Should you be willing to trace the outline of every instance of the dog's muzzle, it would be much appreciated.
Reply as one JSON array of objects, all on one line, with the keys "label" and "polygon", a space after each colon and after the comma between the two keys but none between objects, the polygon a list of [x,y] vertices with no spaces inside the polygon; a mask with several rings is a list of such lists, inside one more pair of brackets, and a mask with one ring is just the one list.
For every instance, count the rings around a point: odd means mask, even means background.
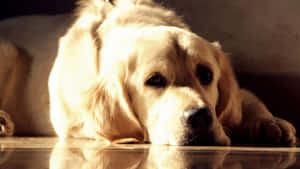
[{"label": "dog's muzzle", "polygon": [[213,117],[213,115],[211,111],[208,107],[199,108],[193,107],[191,107],[186,109],[183,113],[183,124],[186,128],[186,132],[184,140],[183,145],[215,145],[224,146],[228,145],[228,141],[225,139],[221,139],[216,136],[220,131],[214,126],[215,121]]}]

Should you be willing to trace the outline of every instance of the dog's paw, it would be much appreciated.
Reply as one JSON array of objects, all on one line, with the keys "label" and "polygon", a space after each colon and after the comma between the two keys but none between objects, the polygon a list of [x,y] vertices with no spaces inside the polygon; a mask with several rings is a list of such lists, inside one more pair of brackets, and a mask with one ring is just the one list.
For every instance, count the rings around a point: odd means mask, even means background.
[{"label": "dog's paw", "polygon": [[14,133],[14,124],[10,117],[8,113],[5,112],[0,110],[0,136],[12,136]]},{"label": "dog's paw", "polygon": [[252,130],[251,136],[254,143],[259,144],[265,145],[284,146],[295,146],[296,144],[296,130],[294,126],[290,123],[287,121],[280,118],[275,117],[271,119],[266,119],[258,120],[255,125],[254,130],[255,131]]}]

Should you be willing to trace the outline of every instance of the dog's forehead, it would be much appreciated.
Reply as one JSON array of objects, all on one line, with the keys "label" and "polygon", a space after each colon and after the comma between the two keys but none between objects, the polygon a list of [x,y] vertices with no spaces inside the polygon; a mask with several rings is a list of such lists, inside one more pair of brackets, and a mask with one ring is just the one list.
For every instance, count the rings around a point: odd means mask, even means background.
[{"label": "dog's forehead", "polygon": [[144,28],[136,32],[136,37],[134,41],[133,46],[141,53],[143,58],[145,55],[149,55],[148,59],[152,60],[151,56],[152,57],[163,59],[182,59],[189,60],[193,62],[197,60],[209,60],[213,58],[211,56],[215,54],[212,49],[212,45],[208,42],[195,34],[180,28],[174,27],[160,26],[158,27],[150,27]]},{"label": "dog's forehead", "polygon": [[152,60],[160,60],[162,59],[167,60],[171,60],[176,59],[175,57],[177,56],[176,51],[176,44],[174,36],[168,31],[166,31],[158,29],[145,29],[140,31],[137,35],[136,39],[134,40],[133,45],[136,51],[137,51],[137,55],[138,57],[142,57],[145,62]]},{"label": "dog's forehead", "polygon": [[103,63],[106,63],[105,60],[112,61],[118,61],[126,62],[133,67],[150,65],[152,68],[159,67],[167,69],[172,66],[185,66],[181,63],[186,63],[186,65],[191,65],[203,62],[206,63],[214,62],[212,46],[210,43],[198,36],[186,30],[177,27],[161,26],[150,26],[146,27],[126,27],[116,28],[104,37],[104,45],[108,47],[102,47],[103,59]]}]

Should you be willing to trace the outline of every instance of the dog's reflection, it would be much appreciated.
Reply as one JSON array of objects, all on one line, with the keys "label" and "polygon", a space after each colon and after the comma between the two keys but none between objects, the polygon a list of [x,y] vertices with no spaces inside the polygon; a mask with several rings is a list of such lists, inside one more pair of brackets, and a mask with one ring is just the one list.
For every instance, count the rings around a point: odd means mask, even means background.
[{"label": "dog's reflection", "polygon": [[158,146],[126,145],[113,145],[109,146],[97,145],[97,143],[88,144],[79,148],[74,148],[70,147],[65,143],[59,143],[55,148],[52,153],[50,161],[50,169],[65,169],[69,168],[76,169],[246,169],[250,168],[263,169],[284,169],[290,167],[296,163],[296,155],[292,152],[257,152],[251,151],[247,152],[241,151],[230,151],[230,148],[226,149],[214,151],[208,149],[204,150],[188,148]]}]

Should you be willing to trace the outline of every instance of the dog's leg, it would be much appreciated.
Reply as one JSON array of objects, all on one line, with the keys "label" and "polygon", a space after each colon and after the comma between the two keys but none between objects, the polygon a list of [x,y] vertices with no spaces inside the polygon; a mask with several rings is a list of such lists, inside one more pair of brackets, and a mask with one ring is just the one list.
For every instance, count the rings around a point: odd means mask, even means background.
[{"label": "dog's leg", "polygon": [[293,125],[287,121],[277,117],[274,117],[269,111],[262,101],[260,100],[253,94],[249,91],[243,89],[241,90],[242,102],[242,109],[243,113],[242,130],[243,134],[246,134],[252,143],[255,143],[267,145],[279,145],[294,146],[296,143],[296,131]]},{"label": "dog's leg", "polygon": [[10,113],[13,111],[17,111],[18,107],[18,88],[20,88],[22,84],[22,76],[26,66],[25,62],[25,58],[21,57],[20,52],[15,46],[7,41],[0,38],[0,136],[12,136],[14,133],[14,124]]},{"label": "dog's leg", "polygon": [[0,111],[0,136],[12,136],[14,133],[14,124],[9,114],[1,110]]}]

